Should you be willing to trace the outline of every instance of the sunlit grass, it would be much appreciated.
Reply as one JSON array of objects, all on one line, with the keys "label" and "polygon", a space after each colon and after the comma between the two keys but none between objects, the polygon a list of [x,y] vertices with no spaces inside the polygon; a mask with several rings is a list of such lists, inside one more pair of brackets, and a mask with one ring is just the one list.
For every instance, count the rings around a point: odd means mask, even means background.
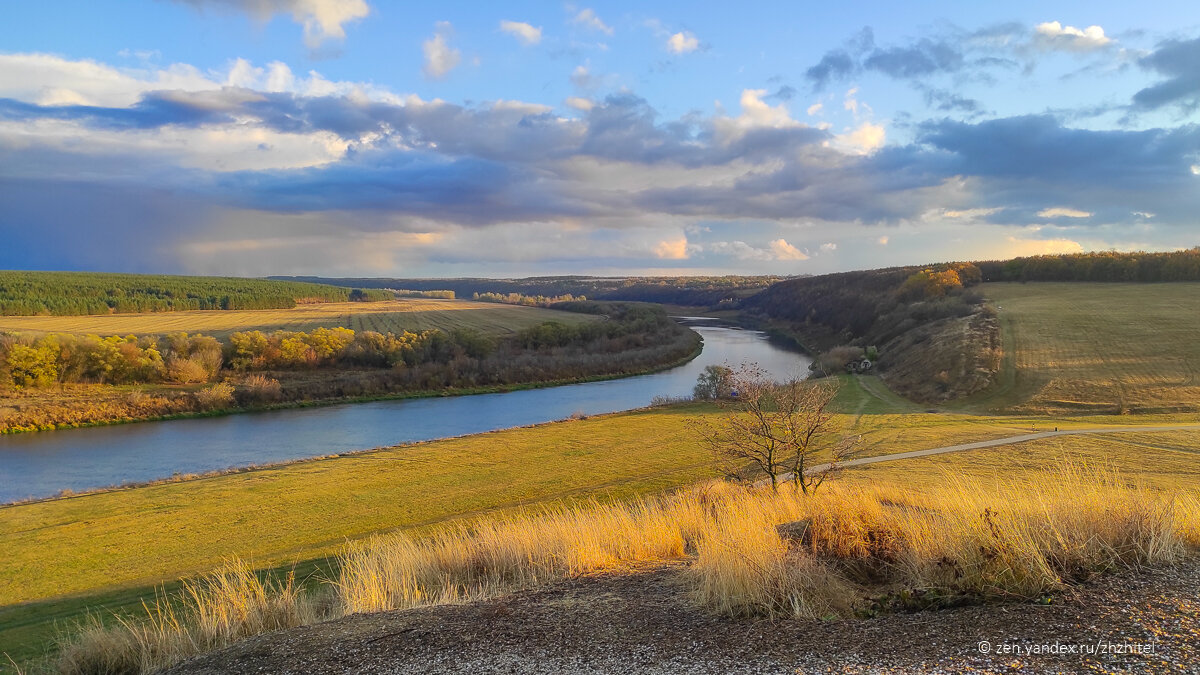
[{"label": "sunlit grass", "polygon": [[1172,563],[1200,543],[1200,511],[1195,494],[1153,490],[1105,467],[1065,463],[1038,473],[986,480],[944,474],[940,484],[916,491],[901,484],[835,484],[811,496],[792,489],[746,488],[711,482],[672,495],[613,504],[587,503],[541,509],[438,529],[426,537],[384,536],[353,544],[343,554],[340,574],[314,598],[300,594],[292,580],[263,584],[245,565],[233,564],[185,586],[175,610],[168,602],[149,607],[143,620],[126,619],[114,625],[87,624],[67,643],[55,667],[59,672],[86,673],[111,672],[114,664],[130,672],[146,672],[258,632],[354,613],[399,609],[491,597],[567,577],[641,562],[691,558],[686,577],[696,601],[708,611],[739,616],[845,618],[880,609],[882,598],[935,598],[974,602],[1039,599],[1098,573],[1136,565]]}]

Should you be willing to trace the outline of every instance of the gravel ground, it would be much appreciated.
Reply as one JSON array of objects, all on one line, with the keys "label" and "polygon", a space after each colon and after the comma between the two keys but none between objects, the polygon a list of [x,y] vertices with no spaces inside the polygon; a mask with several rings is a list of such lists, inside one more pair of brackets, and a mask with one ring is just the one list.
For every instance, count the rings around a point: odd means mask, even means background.
[{"label": "gravel ground", "polygon": [[1123,572],[1078,589],[1048,605],[1015,604],[961,608],[838,622],[736,620],[712,615],[691,604],[681,579],[686,563],[672,563],[573,579],[546,588],[477,603],[366,615],[261,636],[177,666],[170,673],[546,673],[948,673],[1145,672],[1200,673],[1200,560],[1194,559],[1172,568]]}]

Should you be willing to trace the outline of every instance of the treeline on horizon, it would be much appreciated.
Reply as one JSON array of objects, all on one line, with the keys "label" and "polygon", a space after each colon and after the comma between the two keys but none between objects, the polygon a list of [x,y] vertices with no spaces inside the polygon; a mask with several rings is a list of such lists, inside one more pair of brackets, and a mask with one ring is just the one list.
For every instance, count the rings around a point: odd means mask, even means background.
[{"label": "treeline on horizon", "polygon": [[734,303],[789,277],[768,275],[760,276],[725,275],[721,276],[631,277],[618,278],[573,276],[535,277],[520,279],[457,278],[453,279],[335,278],[307,276],[291,277],[268,277],[277,280],[297,281],[350,287],[384,289],[441,290],[454,291],[459,298],[471,298],[477,294],[491,297],[515,295],[519,296],[553,298],[570,296],[602,301],[635,301],[696,306],[712,306]]},{"label": "treeline on horizon", "polygon": [[0,315],[16,316],[47,315],[69,316],[190,310],[225,310],[288,309],[304,302],[374,301],[392,299],[394,295],[378,289],[359,289],[303,282],[243,278],[72,272],[0,271]]},{"label": "treeline on horizon", "polygon": [[1109,251],[1025,257],[996,261],[982,261],[974,263],[981,271],[984,281],[1082,281],[1105,282],[1149,282],[1200,281],[1200,246],[1185,250],[1166,252],[1123,252]]}]

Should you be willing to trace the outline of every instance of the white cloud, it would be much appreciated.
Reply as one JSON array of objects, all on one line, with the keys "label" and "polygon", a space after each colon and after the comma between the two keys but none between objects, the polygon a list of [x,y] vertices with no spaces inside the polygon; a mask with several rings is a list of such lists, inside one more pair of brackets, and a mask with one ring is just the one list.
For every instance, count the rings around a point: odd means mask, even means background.
[{"label": "white cloud", "polygon": [[686,237],[679,237],[681,238],[659,241],[654,250],[655,255],[661,259],[686,259],[689,257],[688,244]]},{"label": "white cloud", "polygon": [[73,61],[49,54],[28,53],[24,54],[0,54],[0,97],[17,99],[44,105],[59,105],[70,104],[125,107],[136,103],[144,92],[156,90],[178,90],[197,91],[220,89],[225,78],[214,78],[190,65],[174,64],[164,69],[152,70],[118,68],[88,60]]},{"label": "white cloud", "polygon": [[1092,213],[1071,208],[1065,207],[1055,207],[1044,209],[1038,212],[1037,216],[1043,218],[1056,218],[1060,217],[1075,218],[1086,218],[1092,216]]},{"label": "white cloud", "polygon": [[671,35],[667,40],[667,47],[669,51],[678,54],[688,53],[697,50],[700,45],[698,38],[688,31],[683,31]]},{"label": "white cloud", "polygon": [[1103,48],[1111,44],[1113,40],[1105,35],[1103,28],[1097,25],[1093,25],[1084,29],[1080,29],[1069,25],[1065,26],[1056,20],[1035,25],[1035,44],[1046,49],[1060,49],[1079,52],[1091,51]]},{"label": "white cloud", "polygon": [[823,104],[819,102],[808,107],[806,111],[809,116],[814,116],[821,112],[823,108]]},{"label": "white cloud", "polygon": [[290,14],[295,22],[303,25],[305,43],[310,47],[315,48],[328,39],[345,39],[344,24],[364,18],[371,12],[366,0],[181,0],[196,7],[220,6],[246,12],[266,21],[276,14]]},{"label": "white cloud", "polygon": [[1073,253],[1083,252],[1083,247],[1079,242],[1067,239],[1025,239],[1009,236],[1002,255],[1008,257]]},{"label": "white cloud", "polygon": [[1191,165],[1190,169],[1192,174],[1195,175],[1200,175],[1200,165]]},{"label": "white cloud", "polygon": [[831,253],[837,250],[837,244],[832,242],[822,244],[819,248],[820,252],[825,253]]},{"label": "white cloud", "polygon": [[982,208],[955,210],[946,210],[941,213],[945,218],[959,219],[968,219],[972,220],[988,216],[1003,210],[1003,208],[995,207],[997,208]]},{"label": "white cloud", "polygon": [[740,98],[741,114],[737,117],[720,116],[715,118],[713,123],[717,138],[723,143],[729,143],[741,137],[748,131],[755,128],[783,128],[805,126],[791,118],[785,102],[772,106],[763,100],[768,90],[760,89],[744,89]]},{"label": "white cloud", "polygon": [[603,22],[591,8],[585,8],[577,13],[572,20],[573,22],[593,29],[604,33],[608,35],[612,35],[614,31],[611,27]]},{"label": "white cloud", "polygon": [[1143,219],[1152,219],[1157,215],[1154,213],[1142,211],[1133,211],[1132,214],[1133,215]]},{"label": "white cloud", "polygon": [[708,244],[703,248],[708,252],[723,255],[728,255],[740,260],[759,261],[806,260],[810,257],[796,247],[790,244],[784,239],[780,238],[769,242],[766,247],[759,248],[740,240],[730,241],[721,241]]},{"label": "white cloud", "polygon": [[589,99],[581,97],[576,97],[572,96],[565,99],[565,104],[572,108],[585,112],[590,110],[595,106],[594,102]]},{"label": "white cloud", "polygon": [[528,23],[505,20],[500,21],[500,30],[509,33],[518,39],[522,43],[526,45],[534,45],[540,43],[542,36],[542,31],[541,27],[535,27]]},{"label": "white cloud", "polygon": [[832,145],[847,152],[855,154],[868,154],[883,146],[886,139],[886,129],[882,126],[868,122],[864,122],[856,128],[835,136]]},{"label": "white cloud", "polygon": [[423,51],[425,58],[423,69],[426,76],[433,79],[438,79],[442,78],[457,66],[462,58],[459,50],[451,47],[447,44],[447,38],[452,32],[452,26],[448,21],[437,22],[434,36],[423,43]]},{"label": "white cloud", "polygon": [[882,246],[887,246],[890,240],[889,236],[883,235],[885,236],[881,236],[877,239],[877,243]]},{"label": "white cloud", "polygon": [[810,257],[785,240],[781,238],[770,242],[769,249],[773,255],[775,260],[806,260]]}]

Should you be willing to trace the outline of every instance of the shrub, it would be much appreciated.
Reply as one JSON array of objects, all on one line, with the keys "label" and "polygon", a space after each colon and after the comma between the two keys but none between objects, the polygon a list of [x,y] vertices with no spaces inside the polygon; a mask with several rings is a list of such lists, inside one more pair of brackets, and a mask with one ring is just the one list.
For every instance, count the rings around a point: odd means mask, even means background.
[{"label": "shrub", "polygon": [[282,395],[281,385],[278,380],[261,374],[254,374],[245,378],[243,383],[247,397],[254,402],[269,402],[278,401]]},{"label": "shrub", "polygon": [[195,398],[198,405],[202,410],[216,410],[230,407],[234,402],[234,387],[227,383],[217,383],[195,393]]},{"label": "shrub", "polygon": [[204,382],[209,379],[210,374],[203,364],[197,358],[183,358],[173,357],[166,362],[166,377],[169,381],[182,384],[188,384]]}]

